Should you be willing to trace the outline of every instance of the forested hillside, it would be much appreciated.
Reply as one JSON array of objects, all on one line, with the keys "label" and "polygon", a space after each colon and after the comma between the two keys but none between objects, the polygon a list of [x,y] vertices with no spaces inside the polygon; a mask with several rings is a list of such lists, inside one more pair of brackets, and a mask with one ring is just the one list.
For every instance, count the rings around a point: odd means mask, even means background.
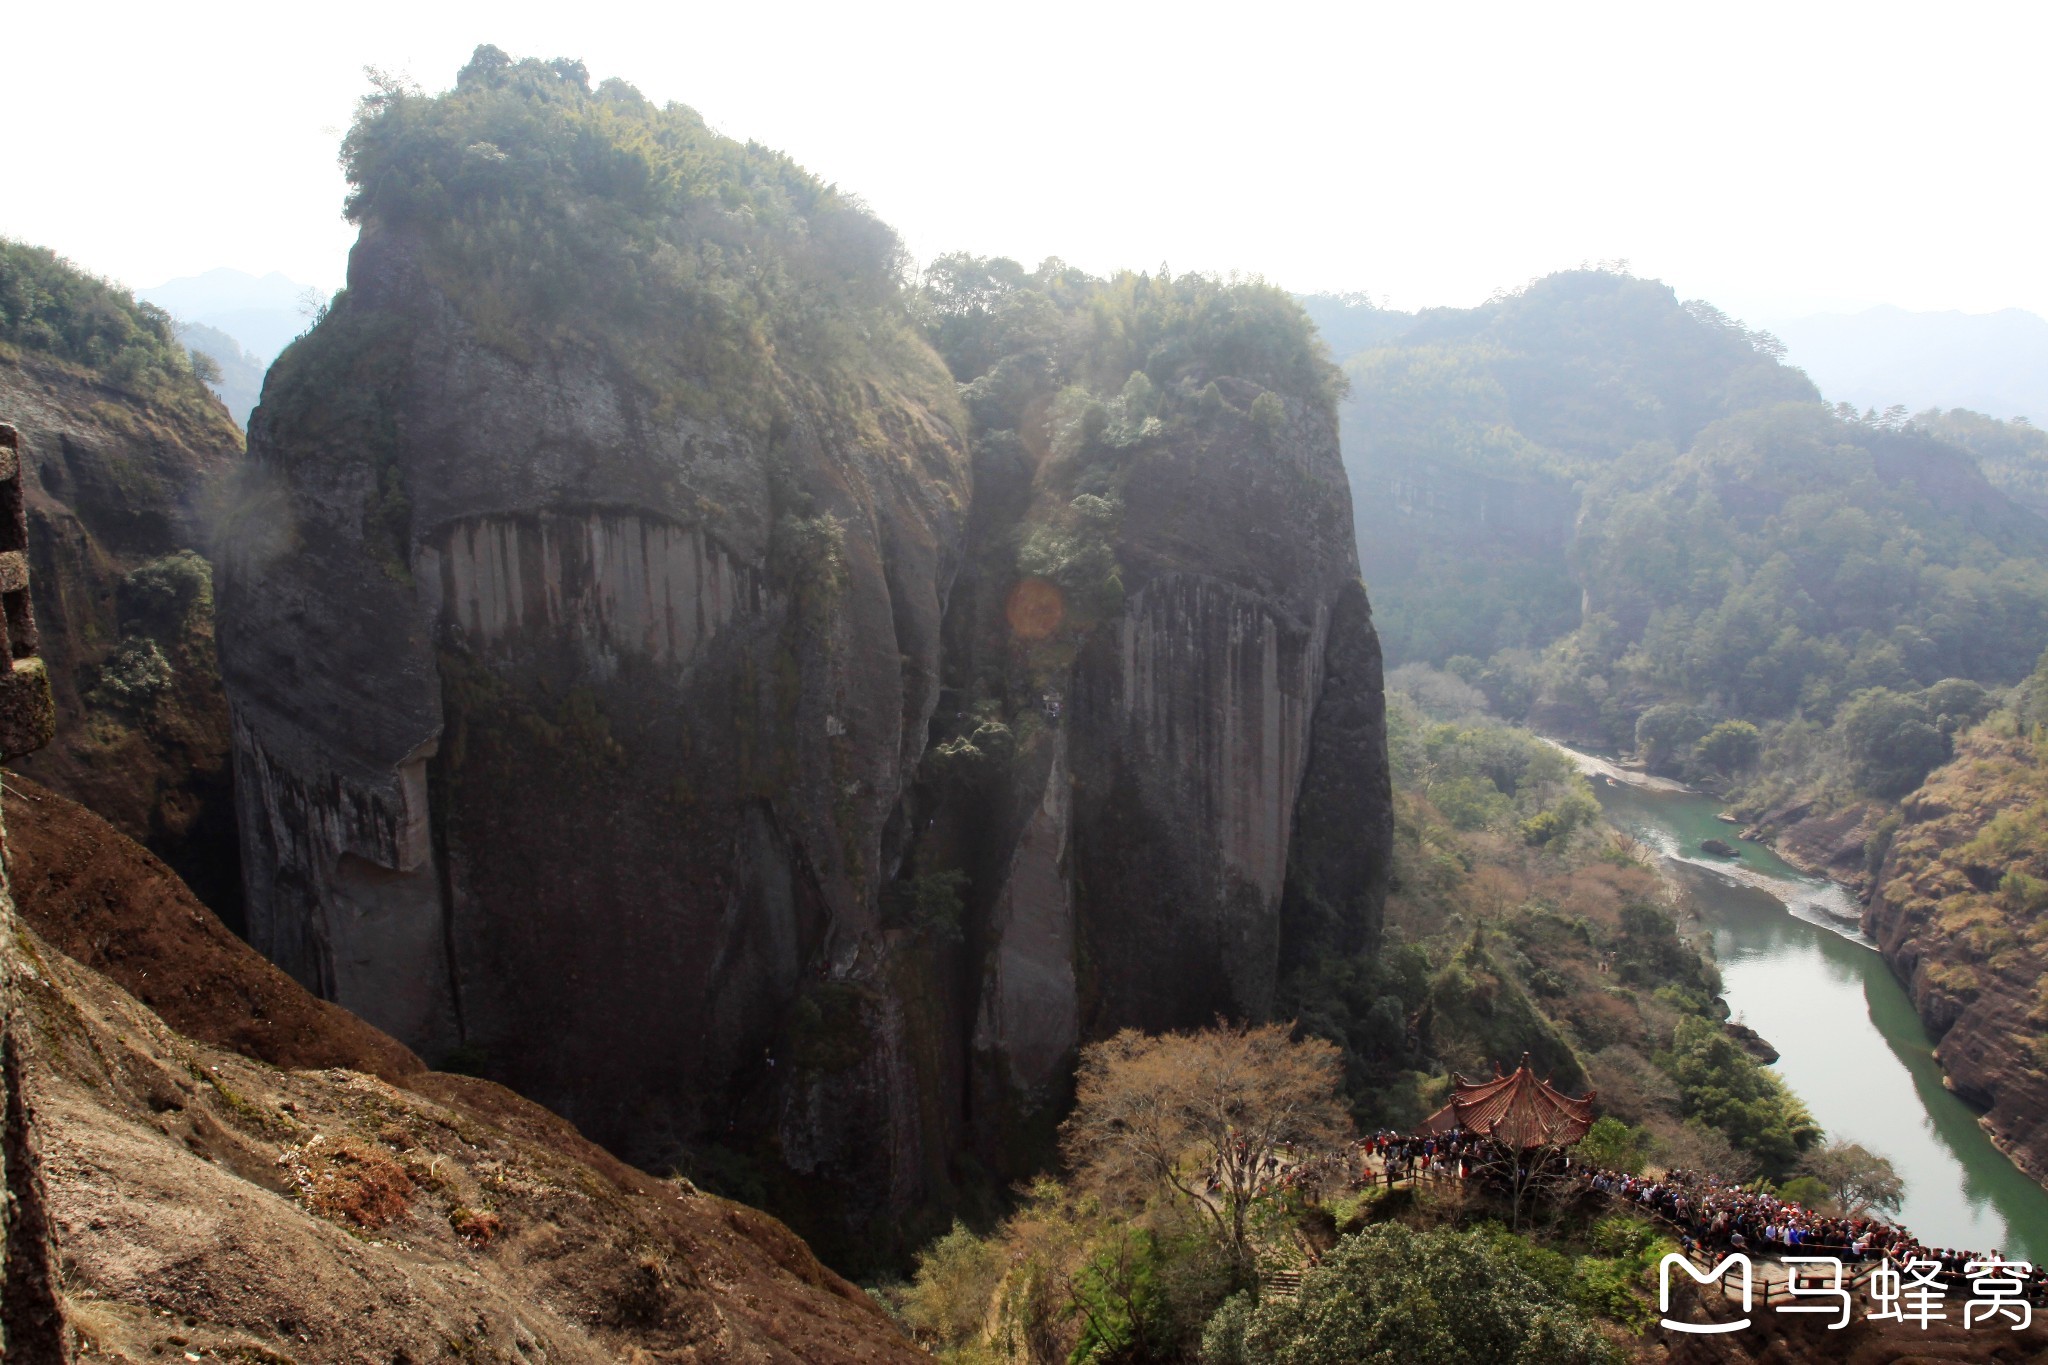
[{"label": "forested hillside", "polygon": [[1355,486],[1362,570],[1385,602],[1380,611],[1391,659],[1439,662],[1459,654],[1485,659],[1504,649],[1539,648],[1577,625],[1578,593],[1565,557],[1577,508],[1577,485],[1640,444],[1661,442],[1683,449],[1706,423],[1761,403],[1818,397],[1803,377],[1777,363],[1769,342],[1703,304],[1682,305],[1666,285],[1600,271],[1575,271],[1550,277],[1476,309],[1429,309],[1388,345],[1355,354],[1346,364],[1352,391],[1343,411],[1345,459]]},{"label": "forested hillside", "polygon": [[1351,357],[1345,419],[1346,459],[1356,483],[1362,566],[1376,593],[1390,660],[1437,663],[1481,688],[1497,710],[1546,732],[1641,757],[1660,770],[1738,790],[1753,816],[1818,796],[1824,808],[1902,794],[1949,754],[1950,735],[1988,710],[1984,691],[2023,678],[2048,640],[2048,524],[2037,514],[2048,482],[2048,438],[2029,426],[1968,413],[1860,413],[1826,406],[1775,340],[1656,283],[1598,270],[1556,275],[1476,309],[1428,311],[1389,343]]}]

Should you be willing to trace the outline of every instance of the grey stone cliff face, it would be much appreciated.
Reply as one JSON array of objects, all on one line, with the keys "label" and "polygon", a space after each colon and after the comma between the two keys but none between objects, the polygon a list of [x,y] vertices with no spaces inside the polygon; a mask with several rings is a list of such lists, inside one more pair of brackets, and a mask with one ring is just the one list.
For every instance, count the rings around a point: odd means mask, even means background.
[{"label": "grey stone cliff face", "polygon": [[[1120,610],[1083,633],[1070,663],[1053,667],[1047,691],[1063,703],[1047,723],[1027,706],[1009,791],[941,786],[919,863],[969,867],[970,987],[960,1013],[974,1022],[965,1109],[967,1138],[990,1168],[1023,1177],[1041,1157],[1018,1134],[1046,1133],[1062,1107],[1077,1047],[1123,1027],[1158,1030],[1269,1016],[1286,973],[1324,953],[1370,951],[1377,939],[1393,839],[1379,648],[1355,562],[1348,491],[1328,414],[1291,403],[1283,430],[1269,433],[1243,418],[1258,389],[1232,388],[1240,409],[1176,422],[1161,439],[1127,455],[1115,549],[1125,592]],[[949,617],[948,675],[964,682],[1018,651],[1001,603],[1015,581],[972,554]],[[1001,544],[1015,521],[1045,507],[1049,468],[1016,468],[1000,451],[984,453],[977,491],[997,507],[976,509],[974,539]]]},{"label": "grey stone cliff face", "polygon": [[[1261,1019],[1272,1007],[1287,947],[1281,911],[1291,871],[1317,861],[1303,844],[1304,782],[1317,747],[1337,740],[1318,718],[1349,705],[1380,707],[1377,646],[1358,582],[1348,489],[1328,415],[1291,401],[1285,428],[1271,435],[1230,414],[1206,420],[1139,459],[1128,481],[1121,550],[1129,592],[1122,621],[1082,650],[1074,686],[1078,906],[1092,975],[1087,1030],[1200,1026],[1217,1015]],[[1372,730],[1349,737],[1357,820],[1342,833],[1343,861],[1383,878],[1392,845],[1383,732]],[[1376,936],[1383,883],[1379,891],[1343,900],[1343,941],[1356,951]],[[1369,654],[1373,667],[1331,676],[1337,607],[1354,596],[1342,622],[1344,648]]]},{"label": "grey stone cliff face", "polygon": [[[224,561],[220,605],[253,942],[297,977],[437,1061],[456,1056],[557,1110],[626,1157],[661,1166],[705,1141],[765,1153],[813,1198],[827,1190],[842,1226],[945,1194],[954,1153],[979,1145],[1003,1179],[1058,1110],[1078,1044],[1126,1024],[1157,1029],[1267,1013],[1285,968],[1316,950],[1368,948],[1376,933],[1392,836],[1377,657],[1331,414],[1291,402],[1277,431],[1245,418],[1253,396],[1133,455],[1116,549],[1127,587],[1121,607],[1081,639],[1058,683],[1066,714],[1017,755],[999,791],[941,794],[923,769],[942,673],[1006,642],[973,638],[1015,576],[956,600],[955,573],[1016,523],[979,508],[957,408],[916,395],[952,389],[877,369],[852,408],[793,371],[777,374],[767,438],[662,411],[631,381],[572,351],[515,361],[483,340],[432,284],[404,232],[366,228],[340,305],[274,372],[250,426],[250,475]],[[957,940],[931,941],[888,908],[916,873],[972,864]]]},{"label": "grey stone cliff face", "polygon": [[[776,450],[689,418],[659,420],[633,385],[571,355],[521,366],[489,348],[422,276],[404,233],[365,231],[331,330],[374,326],[387,381],[360,411],[328,396],[320,331],[287,356],[252,422],[252,472],[223,574],[224,668],[231,702],[253,942],[301,980],[435,1058],[465,1047],[501,1079],[553,1102],[607,1142],[650,1159],[658,1143],[701,1126],[770,1056],[785,1010],[815,976],[857,975],[874,935],[882,828],[921,746],[936,673],[937,627],[970,484],[949,415],[900,397],[887,374],[870,379],[872,427],[858,431],[796,376],[783,376]],[[823,563],[797,574],[771,566],[776,520],[793,497],[834,541]],[[378,507],[397,483],[410,505],[400,536],[379,537]],[[278,417],[279,383],[321,387]]]}]

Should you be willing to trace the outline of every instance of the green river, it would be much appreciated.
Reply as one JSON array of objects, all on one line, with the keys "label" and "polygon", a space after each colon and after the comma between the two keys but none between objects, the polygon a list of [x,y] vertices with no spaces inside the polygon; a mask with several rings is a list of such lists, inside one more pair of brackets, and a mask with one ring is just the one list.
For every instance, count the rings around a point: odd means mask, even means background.
[{"label": "green river", "polygon": [[[1628,782],[1605,761],[1575,752],[1611,822],[1660,850],[1684,893],[1689,927],[1710,932],[1734,1019],[1752,1026],[1782,1054],[1775,1068],[1831,1136],[1851,1140],[1889,1158],[1907,1184],[1900,1221],[1926,1244],[2006,1253],[2039,1264],[2048,1254],[2048,1191],[2031,1181],[1988,1141],[1971,1108],[1944,1088],[1931,1042],[1906,993],[1858,925],[1859,905],[1840,885],[1802,875],[1762,846],[1739,841],[1712,799],[1685,790],[1648,788]],[[1698,844],[1716,837],[1738,849],[1735,859],[1704,854]]]}]

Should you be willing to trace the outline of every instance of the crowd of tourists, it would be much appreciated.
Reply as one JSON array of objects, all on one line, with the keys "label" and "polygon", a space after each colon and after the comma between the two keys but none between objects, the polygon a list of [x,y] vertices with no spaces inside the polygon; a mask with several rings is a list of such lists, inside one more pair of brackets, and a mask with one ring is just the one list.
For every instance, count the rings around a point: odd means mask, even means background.
[{"label": "crowd of tourists", "polygon": [[[1561,1172],[1571,1172],[1589,1188],[1639,1206],[1674,1227],[1687,1253],[1747,1252],[1753,1256],[1833,1256],[1849,1264],[1883,1261],[1900,1268],[1916,1261],[1940,1266],[1942,1280],[1957,1288],[1966,1284],[1970,1265],[2003,1261],[2002,1252],[1927,1246],[1899,1225],[1875,1216],[1831,1216],[1761,1190],[1695,1171],[1675,1169],[1655,1178],[1577,1165],[1569,1153],[1554,1153]],[[1491,1178],[1500,1171],[1491,1142],[1455,1129],[1447,1134],[1419,1135],[1380,1131],[1353,1145],[1359,1164],[1355,1187],[1384,1180],[1390,1185],[1421,1173]],[[2031,1267],[2029,1298],[2048,1304],[2048,1267]]]},{"label": "crowd of tourists", "polygon": [[1353,1151],[1359,1162],[1358,1184],[1375,1183],[1370,1163],[1375,1160],[1381,1162],[1381,1172],[1389,1185],[1422,1172],[1434,1172],[1468,1178],[1482,1162],[1481,1138],[1455,1129],[1447,1133],[1416,1136],[1382,1130],[1354,1144]]},{"label": "crowd of tourists", "polygon": [[[1955,1288],[1966,1286],[1970,1265],[2004,1261],[2003,1253],[1926,1246],[1900,1226],[1876,1217],[1824,1216],[1798,1203],[1701,1173],[1677,1168],[1656,1179],[1603,1170],[1587,1170],[1589,1187],[1647,1209],[1677,1228],[1685,1252],[1742,1252],[1757,1256],[1821,1256],[1838,1258],[1846,1263],[1884,1261],[1898,1268],[1918,1261],[1940,1266],[1940,1279]],[[2030,1267],[2029,1298],[2048,1303],[2048,1268]]]},{"label": "crowd of tourists", "polygon": [[[1550,1152],[1557,1173],[1583,1182],[1582,1187],[1637,1205],[1674,1228],[1687,1254],[1747,1253],[1754,1257],[1803,1256],[1835,1257],[1848,1264],[1884,1261],[1896,1267],[1930,1261],[1941,1268],[1941,1278],[1956,1287],[1966,1285],[1970,1264],[2003,1261],[2002,1253],[1928,1247],[1898,1225],[1875,1216],[1832,1216],[1758,1189],[1690,1170],[1673,1169],[1655,1178],[1581,1165],[1567,1152]],[[1261,1158],[1253,1177],[1258,1195],[1296,1188],[1316,1199],[1332,1187],[1363,1188],[1384,1181],[1389,1185],[1421,1175],[1488,1180],[1501,1174],[1500,1151],[1485,1137],[1459,1130],[1419,1135],[1383,1130],[1352,1143],[1347,1154],[1301,1154],[1286,1146]],[[2048,1304],[2048,1267],[2032,1269],[2027,1297]],[[1209,1172],[1210,1194],[1222,1193],[1221,1171]]]},{"label": "crowd of tourists", "polygon": [[1588,1170],[1587,1181],[1595,1189],[1648,1208],[1681,1229],[1689,1246],[1767,1254],[1833,1255],[1854,1260],[1874,1259],[1918,1246],[1903,1229],[1880,1219],[1864,1217],[1827,1217],[1767,1193],[1687,1170],[1673,1170],[1656,1180],[1618,1172]]}]

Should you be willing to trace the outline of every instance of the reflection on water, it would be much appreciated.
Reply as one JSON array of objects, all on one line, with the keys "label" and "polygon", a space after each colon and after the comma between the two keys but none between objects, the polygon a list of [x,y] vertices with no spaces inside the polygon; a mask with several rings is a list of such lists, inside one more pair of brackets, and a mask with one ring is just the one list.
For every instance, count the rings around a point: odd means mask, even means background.
[{"label": "reflection on water", "polygon": [[[2004,1252],[2039,1262],[2048,1254],[2048,1195],[1991,1145],[1970,1108],[1943,1087],[1930,1042],[1905,992],[1858,926],[1859,906],[1839,885],[1803,876],[1766,849],[1736,840],[1733,827],[1716,820],[1716,803],[1697,794],[1624,785],[1593,769],[1593,785],[1611,821],[1665,854],[1699,926],[1711,934],[1733,1016],[1757,1030],[1782,1053],[1776,1068],[1831,1137],[1854,1141],[1889,1158],[1907,1182],[1902,1221],[1928,1244]],[[1711,837],[1734,845],[1736,858],[1704,854],[1698,845]]]}]

